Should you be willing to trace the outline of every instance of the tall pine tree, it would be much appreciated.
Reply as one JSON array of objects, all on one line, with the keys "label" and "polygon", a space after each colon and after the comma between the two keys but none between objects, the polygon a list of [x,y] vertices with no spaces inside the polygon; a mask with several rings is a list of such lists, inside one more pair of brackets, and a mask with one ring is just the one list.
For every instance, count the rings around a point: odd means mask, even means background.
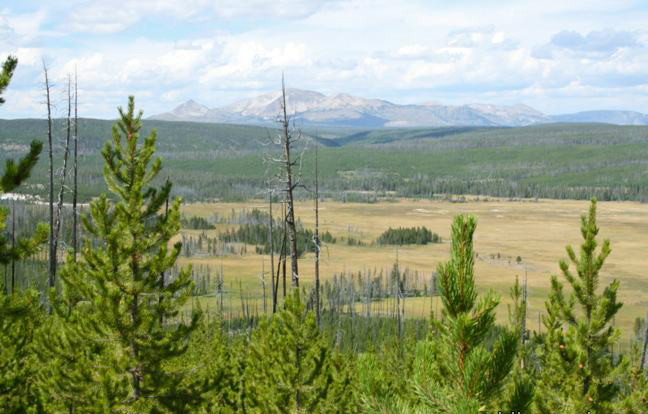
[{"label": "tall pine tree", "polygon": [[[48,230],[46,226],[38,226],[35,235],[30,238],[20,238],[13,244],[5,233],[8,211],[7,209],[0,207],[0,264],[5,265],[13,261],[17,261],[25,258],[34,253],[42,243],[44,238],[46,238]],[[33,168],[36,164],[42,149],[42,143],[34,140],[31,144],[29,152],[18,162],[11,159],[6,161],[5,169],[0,179],[0,194],[12,192],[20,186],[24,181],[28,179]],[[6,102],[2,96],[8,86],[15,70],[18,62],[16,58],[9,56],[4,63],[0,75],[0,106]],[[9,287],[5,285],[5,291]]]},{"label": "tall pine tree", "polygon": [[[34,380],[36,368],[33,347],[35,333],[42,320],[42,313],[36,292],[28,290],[23,292],[14,291],[12,282],[12,289],[9,295],[8,286],[0,290],[0,412],[9,414],[35,412],[38,408],[36,386]],[[23,259],[34,253],[47,238],[48,228],[43,225],[37,227],[35,235],[27,238],[20,238],[12,243],[5,233],[8,210],[0,207],[0,265]],[[42,143],[33,141],[29,151],[20,161],[7,160],[4,171],[0,177],[0,194],[13,191],[27,179],[38,160],[42,147]],[[5,102],[2,94],[8,86],[17,64],[17,59],[9,57],[5,62],[0,73],[0,105]]]},{"label": "tall pine tree", "polygon": [[186,352],[187,340],[200,318],[196,312],[189,323],[182,323],[177,317],[193,288],[189,269],[183,269],[175,279],[161,283],[160,277],[174,265],[181,250],[181,243],[169,244],[180,228],[180,199],[174,199],[165,215],[162,211],[171,189],[169,182],[156,189],[152,184],[162,167],[160,158],[154,158],[156,135],[154,130],[140,144],[141,112],[135,113],[134,98],[130,96],[127,111],[119,109],[119,118],[113,128],[112,141],[107,143],[102,152],[105,161],[104,176],[114,201],[103,195],[91,203],[89,216],[83,217],[84,228],[94,241],[86,240],[78,262],[69,256],[61,275],[67,295],[77,297],[78,304],[89,303],[87,310],[91,329],[84,332],[89,342],[102,342],[105,346],[102,367],[96,379],[106,392],[108,410],[140,413],[183,412],[190,401],[176,391],[183,378],[181,372],[171,372],[165,367],[168,361]]},{"label": "tall pine tree", "polygon": [[609,239],[599,245],[597,238],[599,231],[596,219],[597,200],[592,200],[588,215],[581,216],[581,233],[583,240],[578,255],[570,245],[566,249],[569,260],[561,260],[559,264],[562,275],[570,288],[568,292],[556,275],[551,277],[551,291],[546,306],[547,314],[544,318],[544,324],[547,330],[541,355],[541,366],[537,404],[540,413],[573,412],[609,413],[615,411],[616,404],[623,399],[619,379],[628,366],[625,360],[615,363],[611,350],[619,337],[619,331],[613,325],[613,319],[623,305],[616,299],[620,281],[614,280],[600,292],[600,274],[606,259],[611,252]]},{"label": "tall pine tree", "polygon": [[529,405],[532,398],[532,391],[527,383],[514,383],[512,392],[507,397],[505,390],[516,357],[519,333],[502,331],[491,348],[486,346],[486,339],[495,329],[495,310],[500,300],[491,291],[479,300],[474,279],[474,262],[473,237],[476,227],[476,219],[471,216],[460,215],[454,218],[452,227],[451,260],[438,266],[439,290],[444,307],[441,321],[433,321],[433,332],[431,343],[437,366],[430,370],[430,377],[414,384],[419,400],[418,407],[410,412],[443,412],[461,414],[476,414],[480,412],[508,412],[522,410]]}]

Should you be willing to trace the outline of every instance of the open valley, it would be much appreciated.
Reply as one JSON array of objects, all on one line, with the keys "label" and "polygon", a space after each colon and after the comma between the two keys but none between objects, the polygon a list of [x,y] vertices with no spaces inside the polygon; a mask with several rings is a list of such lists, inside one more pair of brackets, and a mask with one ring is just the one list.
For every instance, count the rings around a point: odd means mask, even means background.
[{"label": "open valley", "polygon": [[[334,244],[322,244],[321,275],[323,281],[331,279],[335,274],[373,270],[388,272],[397,260],[401,269],[408,269],[429,280],[440,262],[448,260],[450,229],[453,216],[465,213],[474,215],[479,219],[475,235],[476,265],[476,282],[480,290],[494,289],[501,296],[502,302],[498,309],[498,317],[505,323],[510,289],[517,275],[522,283],[526,272],[529,290],[528,327],[533,330],[538,330],[538,313],[545,314],[544,303],[549,292],[550,276],[559,274],[558,260],[568,258],[564,248],[569,243],[577,249],[581,242],[580,215],[586,213],[590,202],[565,200],[510,200],[468,196],[463,203],[444,200],[419,200],[403,199],[396,202],[360,203],[322,202],[320,206],[320,231],[328,231],[339,240]],[[626,339],[630,337],[636,317],[643,317],[648,303],[648,256],[645,251],[648,240],[648,206],[637,202],[599,202],[598,215],[601,238],[610,238],[612,251],[602,271],[602,285],[606,285],[614,278],[621,280],[620,298],[624,305],[616,319]],[[231,292],[234,313],[240,310],[240,281],[245,296],[256,301],[258,311],[262,312],[261,269],[269,273],[270,255],[257,255],[251,246],[244,255],[236,254],[182,258],[179,263],[211,266],[215,273],[223,266],[226,285],[235,287]],[[380,234],[390,227],[413,227],[424,226],[439,234],[444,241],[440,244],[394,246],[380,246],[373,243]],[[268,204],[259,200],[239,203],[204,203],[186,204],[183,208],[183,215],[208,218],[214,215],[226,216],[236,212],[255,209],[267,211]],[[428,317],[438,298],[405,298],[405,315],[411,317]],[[313,286],[314,255],[308,252],[300,260],[300,274],[303,284]],[[308,228],[314,225],[313,201],[300,201],[296,207],[296,215]],[[363,240],[365,246],[348,246],[343,240],[349,236]],[[223,224],[204,232],[213,235],[232,225]],[[198,299],[215,309],[216,296]],[[196,236],[203,230],[183,230],[183,234]]]}]

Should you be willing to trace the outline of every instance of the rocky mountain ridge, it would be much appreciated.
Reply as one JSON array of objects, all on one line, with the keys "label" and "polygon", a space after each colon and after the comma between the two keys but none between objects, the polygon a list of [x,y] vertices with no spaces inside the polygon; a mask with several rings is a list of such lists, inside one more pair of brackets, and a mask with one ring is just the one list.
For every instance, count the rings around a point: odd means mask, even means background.
[{"label": "rocky mountain ridge", "polygon": [[[286,99],[288,111],[296,122],[305,125],[345,126],[378,128],[383,127],[462,126],[508,126],[513,127],[556,122],[590,122],[609,123],[621,125],[648,125],[648,115],[632,111],[589,111],[559,115],[547,115],[524,104],[506,105],[483,104],[477,103],[461,105],[443,105],[432,101],[421,105],[400,105],[385,100],[364,98],[342,93],[330,96],[318,92],[298,89],[286,89]],[[248,124],[274,124],[281,110],[281,91],[275,91],[252,98],[238,101],[223,107],[211,108],[190,100],[178,106],[170,112],[154,115],[150,119],[162,120]]]}]

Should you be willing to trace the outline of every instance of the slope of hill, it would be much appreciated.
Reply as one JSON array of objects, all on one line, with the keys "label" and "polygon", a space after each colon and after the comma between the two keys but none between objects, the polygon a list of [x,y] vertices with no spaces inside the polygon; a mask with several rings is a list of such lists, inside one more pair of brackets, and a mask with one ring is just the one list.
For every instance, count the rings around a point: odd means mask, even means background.
[{"label": "slope of hill", "polygon": [[621,125],[648,125],[648,115],[633,111],[586,111],[576,113],[552,116],[552,119],[557,122],[593,123],[605,123]]},{"label": "slope of hill", "polygon": [[[145,119],[142,134],[148,134],[154,127],[157,131],[157,141],[159,152],[178,154],[187,151],[229,151],[254,150],[267,140],[268,133],[271,129],[264,127],[245,125],[186,122],[174,122],[150,120]],[[8,142],[25,143],[34,138],[45,139],[47,127],[46,121],[42,119],[30,119],[4,120],[0,119],[0,146]],[[79,119],[79,130],[82,135],[82,144],[85,151],[98,151],[111,136],[113,120],[83,119]],[[64,120],[56,119],[53,125],[54,134],[62,135],[65,127]],[[54,144],[61,147],[62,141],[58,138]]]},{"label": "slope of hill", "polygon": [[[316,141],[325,146],[319,151],[322,188],[325,194],[338,199],[370,200],[377,195],[425,197],[440,193],[463,194],[467,193],[522,197],[583,198],[648,200],[648,127],[601,124],[548,124],[515,128],[491,127],[391,128],[367,130],[325,127]],[[264,161],[266,154],[280,150],[268,145],[268,135],[277,131],[263,127],[182,122],[144,121],[144,133],[155,127],[158,132],[158,153],[164,160],[163,178],[169,176],[175,184],[175,193],[190,200],[255,198],[264,196],[268,178],[273,174],[272,167]],[[81,143],[81,195],[85,200],[103,191],[101,147],[110,137],[111,121],[85,120],[80,121]],[[0,121],[0,163],[9,157],[14,158],[25,152],[31,139],[45,137],[46,126],[43,120]],[[47,163],[45,153],[25,191],[45,195]],[[312,179],[313,163],[312,139],[304,141],[306,150],[300,164],[300,173],[306,186]],[[63,124],[57,120],[55,155],[60,161]],[[299,190],[302,197],[311,197],[307,190]],[[312,134],[319,130],[315,128],[307,130]]]}]

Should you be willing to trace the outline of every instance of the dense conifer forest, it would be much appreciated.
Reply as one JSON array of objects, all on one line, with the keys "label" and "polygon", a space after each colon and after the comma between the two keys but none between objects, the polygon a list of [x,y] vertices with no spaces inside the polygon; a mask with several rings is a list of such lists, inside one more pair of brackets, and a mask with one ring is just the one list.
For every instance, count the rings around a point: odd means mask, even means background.
[{"label": "dense conifer forest", "polygon": [[[273,413],[408,414],[437,413],[646,414],[648,405],[647,323],[637,321],[637,339],[628,350],[618,351],[619,330],[613,320],[623,305],[616,297],[622,281],[601,284],[600,273],[613,246],[599,235],[596,198],[580,219],[582,244],[566,247],[567,259],[559,261],[560,274],[552,277],[541,330],[527,328],[527,287],[516,282],[510,293],[512,301],[506,324],[495,322],[501,299],[493,290],[479,291],[476,281],[474,239],[479,219],[469,214],[457,214],[452,223],[449,259],[440,264],[430,279],[395,264],[389,273],[340,274],[321,284],[300,283],[297,262],[305,250],[312,251],[319,262],[321,243],[340,243],[332,234],[303,226],[297,218],[289,225],[260,210],[209,219],[180,216],[181,202],[174,172],[162,168],[175,157],[145,124],[132,96],[102,143],[82,143],[80,169],[101,158],[103,168],[81,175],[78,191],[88,202],[79,215],[62,201],[76,197],[76,187],[60,184],[57,223],[68,223],[57,229],[38,222],[47,220],[41,205],[5,203],[0,210],[0,263],[6,269],[0,292],[0,413],[89,414]],[[197,232],[211,230],[215,224],[237,221],[238,227],[222,234],[225,241],[251,244],[278,257],[276,270],[273,262],[266,313],[254,312],[241,296],[243,314],[228,318],[223,311],[222,275],[213,275],[222,304],[216,314],[193,304],[193,294],[210,288],[212,279],[196,279],[196,268],[178,266],[178,260],[187,250],[178,234],[182,225]],[[7,158],[0,180],[0,194],[31,188],[43,178],[44,144],[34,140],[18,159]],[[288,126],[281,132],[280,191],[266,194],[269,205],[295,211],[284,194],[301,184],[292,180],[290,167],[299,165],[290,154]],[[435,244],[441,238],[427,228],[388,228],[377,244]],[[526,186],[514,187],[511,180],[491,183],[511,195],[537,188],[545,188],[532,196],[591,194],[575,187],[534,186],[532,178]],[[412,297],[438,298],[438,308],[425,319],[405,319],[405,302]],[[421,175],[405,190],[417,195],[437,191],[441,182]],[[612,197],[640,197],[644,187],[633,183],[625,189],[599,189]],[[246,188],[262,188],[263,175],[255,167],[237,183]],[[8,58],[0,75],[0,96],[8,84],[18,61]],[[386,190],[398,188],[402,181],[383,177],[365,180]],[[222,242],[196,234],[194,254]],[[467,181],[448,182],[448,189],[470,191]],[[104,180],[108,189],[89,201],[99,179]],[[375,314],[371,302],[390,297],[382,312]],[[234,179],[209,183],[210,188],[233,187]],[[328,190],[347,185],[329,176]],[[76,158],[70,154],[71,176],[76,183]],[[257,156],[232,157],[230,166],[246,158],[254,164]],[[77,130],[68,126],[68,134],[76,144]],[[87,122],[73,123],[67,123],[83,132]],[[530,147],[510,146],[511,151],[531,151]],[[47,248],[55,234],[59,248]],[[189,172],[179,180],[187,182],[196,177]],[[280,285],[280,262],[283,266],[283,281]],[[321,199],[316,184],[314,200]],[[349,236],[347,243],[360,243]]]},{"label": "dense conifer forest", "polygon": [[[319,146],[320,182],[322,195],[335,200],[368,202],[399,197],[430,197],[440,194],[473,194],[506,197],[573,199],[588,199],[595,195],[599,200],[647,200],[648,188],[643,172],[644,160],[648,154],[648,127],[598,124],[550,124],[515,128],[431,128],[356,132],[345,129],[333,130],[338,138],[321,138],[315,129],[303,129],[305,139],[299,145],[307,149],[301,160],[300,174],[307,180],[313,180],[315,146]],[[267,187],[267,137],[279,131],[273,126],[265,127],[142,120],[144,134],[155,128],[158,132],[158,153],[166,160],[165,171],[174,178],[174,193],[189,201],[217,199],[233,201],[259,197]],[[88,172],[79,178],[79,197],[86,201],[104,190],[102,171],[96,167],[102,162],[99,152],[111,129],[111,121],[80,118],[78,124],[82,136],[79,142],[79,166]],[[23,155],[33,139],[40,138],[47,127],[45,120],[0,120],[0,162]],[[22,191],[45,196],[48,173],[45,162],[35,167],[30,181]],[[53,131],[59,134],[65,129],[65,119],[53,119]],[[55,159],[63,153],[61,141],[54,140]],[[302,191],[297,197],[306,197]]]}]

